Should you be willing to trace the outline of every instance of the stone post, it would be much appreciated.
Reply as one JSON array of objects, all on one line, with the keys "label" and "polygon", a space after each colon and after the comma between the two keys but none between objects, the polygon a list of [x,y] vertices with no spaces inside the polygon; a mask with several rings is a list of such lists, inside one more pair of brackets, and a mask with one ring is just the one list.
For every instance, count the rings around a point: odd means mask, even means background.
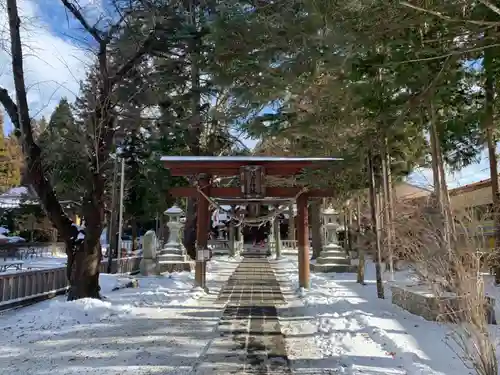
[{"label": "stone post", "polygon": [[218,238],[216,239],[220,240],[224,240],[223,231],[223,224],[219,224],[221,223],[217,224]]},{"label": "stone post", "polygon": [[280,226],[280,222],[278,218],[275,218],[273,222],[274,231],[275,249],[276,255],[276,259],[280,259],[281,255],[281,239]]},{"label": "stone post", "polygon": [[269,251],[271,254],[275,252],[276,248],[275,235],[275,226],[276,218],[271,219],[270,232],[268,236]]},{"label": "stone post", "polygon": [[238,227],[239,235],[239,243],[240,243],[239,247],[239,251],[242,252],[243,252],[244,248],[244,238],[243,229],[243,225],[241,225]]},{"label": "stone post", "polygon": [[228,227],[229,235],[229,242],[230,256],[233,257],[236,255],[236,248],[235,231],[235,227],[233,221],[231,220],[229,224],[229,229]]},{"label": "stone post", "polygon": [[143,237],[143,256],[140,262],[140,274],[144,276],[154,275],[156,274],[157,254],[156,255],[157,240],[155,232],[152,230],[148,230]]}]

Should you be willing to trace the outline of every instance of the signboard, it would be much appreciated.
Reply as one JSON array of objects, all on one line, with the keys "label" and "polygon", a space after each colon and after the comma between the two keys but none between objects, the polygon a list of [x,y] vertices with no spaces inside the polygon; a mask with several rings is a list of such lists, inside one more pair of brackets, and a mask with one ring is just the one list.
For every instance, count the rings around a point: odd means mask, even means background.
[{"label": "signboard", "polygon": [[198,261],[199,262],[208,260],[210,257],[210,250],[206,249],[199,249],[201,250],[197,250],[197,254],[196,261]]},{"label": "signboard", "polygon": [[244,166],[240,168],[240,177],[241,191],[244,198],[249,199],[257,199],[265,197],[265,171],[264,167],[260,166],[255,166]]}]

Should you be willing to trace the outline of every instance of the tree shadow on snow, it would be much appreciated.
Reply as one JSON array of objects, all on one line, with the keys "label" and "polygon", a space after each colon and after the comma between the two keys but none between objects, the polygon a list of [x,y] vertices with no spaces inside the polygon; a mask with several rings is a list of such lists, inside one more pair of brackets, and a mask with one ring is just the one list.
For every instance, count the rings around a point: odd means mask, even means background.
[{"label": "tree shadow on snow", "polygon": [[[445,327],[437,323],[426,321],[392,305],[390,297],[384,300],[376,299],[376,286],[374,282],[369,282],[364,287],[342,274],[323,275],[316,277],[313,273],[312,280],[315,288],[302,299],[303,305],[286,307],[279,310],[280,319],[290,352],[298,351],[305,342],[314,340],[325,343],[329,340],[339,340],[335,345],[340,355],[313,355],[321,358],[310,358],[300,355],[292,364],[302,374],[320,374],[333,368],[339,371],[353,365],[357,371],[368,374],[406,374],[403,370],[424,371],[426,367],[441,373],[460,373],[467,371],[455,354],[444,340]],[[385,357],[377,357],[349,355],[349,347],[343,347],[342,338],[349,336],[354,337],[364,336],[389,355]],[[442,342],[434,342],[426,336],[425,329],[442,333]],[[413,342],[412,346],[418,348],[415,352],[406,350],[404,342]],[[382,325],[390,328],[381,329]]]}]

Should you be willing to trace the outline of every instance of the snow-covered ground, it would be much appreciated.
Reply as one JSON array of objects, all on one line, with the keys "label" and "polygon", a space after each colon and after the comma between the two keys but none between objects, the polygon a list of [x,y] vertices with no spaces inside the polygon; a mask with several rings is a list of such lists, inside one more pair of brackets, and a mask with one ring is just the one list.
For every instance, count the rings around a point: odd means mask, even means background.
[{"label": "snow-covered ground", "polygon": [[19,260],[17,259],[0,259],[0,264],[14,262],[23,262],[22,268],[21,270],[9,269],[4,272],[0,272],[0,275],[23,272],[34,270],[38,270],[50,268],[62,267],[66,265],[67,259],[67,255],[57,254],[53,255],[49,254],[45,254],[42,256],[30,256],[24,259]]},{"label": "snow-covered ground", "polygon": [[199,290],[193,290],[194,274],[181,273],[160,277],[138,277],[139,287],[111,291],[117,283],[123,283],[123,279],[114,275],[101,275],[102,292],[108,299],[101,301],[87,299],[67,303],[63,297],[33,305],[29,307],[0,314],[0,374],[11,375],[16,374],[23,375],[120,374],[188,374],[214,335],[214,329],[221,313],[221,306],[215,306],[214,301],[219,289],[237,266],[237,262],[222,258],[209,264],[208,285],[211,291],[208,295]]},{"label": "snow-covered ground", "polygon": [[[0,314],[0,374],[11,375],[134,374],[194,374],[201,357],[217,334],[215,329],[223,307],[214,304],[218,291],[239,262],[221,256],[209,263],[208,283],[211,291],[208,295],[192,288],[194,274],[180,273],[162,277],[138,277],[139,287],[110,291],[117,285],[127,281],[123,276],[101,275],[101,284],[106,301],[82,300],[67,303],[62,297],[25,308]],[[390,289],[386,287],[386,300],[377,299],[374,278],[373,264],[369,264],[366,274],[367,286],[356,284],[354,274],[311,274],[312,288],[300,297],[296,293],[298,281],[296,259],[288,258],[272,262],[288,302],[287,306],[280,308],[280,320],[286,339],[291,366],[296,374],[407,375],[472,375],[452,349],[454,342],[448,338],[449,327],[414,316],[390,304]],[[405,280],[409,274],[403,272],[396,274],[396,280]]]},{"label": "snow-covered ground", "polygon": [[[281,310],[282,320],[282,328],[287,337],[288,353],[297,374],[315,374],[390,375],[394,374],[419,375],[466,375],[473,374],[458,356],[455,343],[450,336],[451,330],[449,326],[427,321],[409,313],[391,304],[390,283],[386,283],[385,299],[377,299],[374,264],[367,264],[365,287],[356,283],[356,274],[311,274],[312,288],[303,294],[301,299],[290,296],[289,307]],[[275,263],[279,276],[283,281],[287,280],[290,292],[298,288],[297,264],[295,260],[287,259]],[[407,280],[408,272],[397,272],[395,282]]]},{"label": "snow-covered ground", "polygon": [[34,270],[41,269],[58,267],[65,266],[67,261],[67,255],[49,255],[48,256],[38,257],[31,257],[22,260],[23,262],[23,270]]}]

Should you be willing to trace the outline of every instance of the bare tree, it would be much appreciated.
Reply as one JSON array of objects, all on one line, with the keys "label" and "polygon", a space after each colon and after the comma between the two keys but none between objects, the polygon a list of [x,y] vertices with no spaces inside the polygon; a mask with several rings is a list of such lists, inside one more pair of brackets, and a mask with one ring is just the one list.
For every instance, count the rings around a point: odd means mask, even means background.
[{"label": "bare tree", "polygon": [[92,151],[88,154],[74,157],[87,157],[89,182],[84,195],[82,208],[85,222],[85,232],[78,229],[64,212],[44,171],[40,148],[35,141],[30,117],[24,76],[22,43],[20,33],[21,20],[18,11],[17,0],[7,0],[7,8],[9,21],[12,64],[17,104],[12,100],[6,89],[0,87],[0,100],[11,119],[21,140],[26,159],[28,180],[38,195],[41,203],[49,218],[66,242],[66,251],[68,256],[67,273],[70,286],[69,300],[88,297],[99,298],[99,264],[102,256],[99,241],[103,226],[105,211],[104,202],[105,198],[106,172],[115,134],[115,116],[113,94],[118,84],[124,80],[144,58],[155,39],[155,28],[151,27],[133,53],[127,55],[122,63],[110,58],[110,46],[114,38],[124,25],[131,12],[119,12],[120,16],[119,20],[102,30],[97,24],[93,25],[85,18],[78,3],[67,0],[61,0],[63,5],[97,44],[97,53],[96,75],[98,86],[93,108],[89,108],[89,116],[87,120],[92,126]]}]

